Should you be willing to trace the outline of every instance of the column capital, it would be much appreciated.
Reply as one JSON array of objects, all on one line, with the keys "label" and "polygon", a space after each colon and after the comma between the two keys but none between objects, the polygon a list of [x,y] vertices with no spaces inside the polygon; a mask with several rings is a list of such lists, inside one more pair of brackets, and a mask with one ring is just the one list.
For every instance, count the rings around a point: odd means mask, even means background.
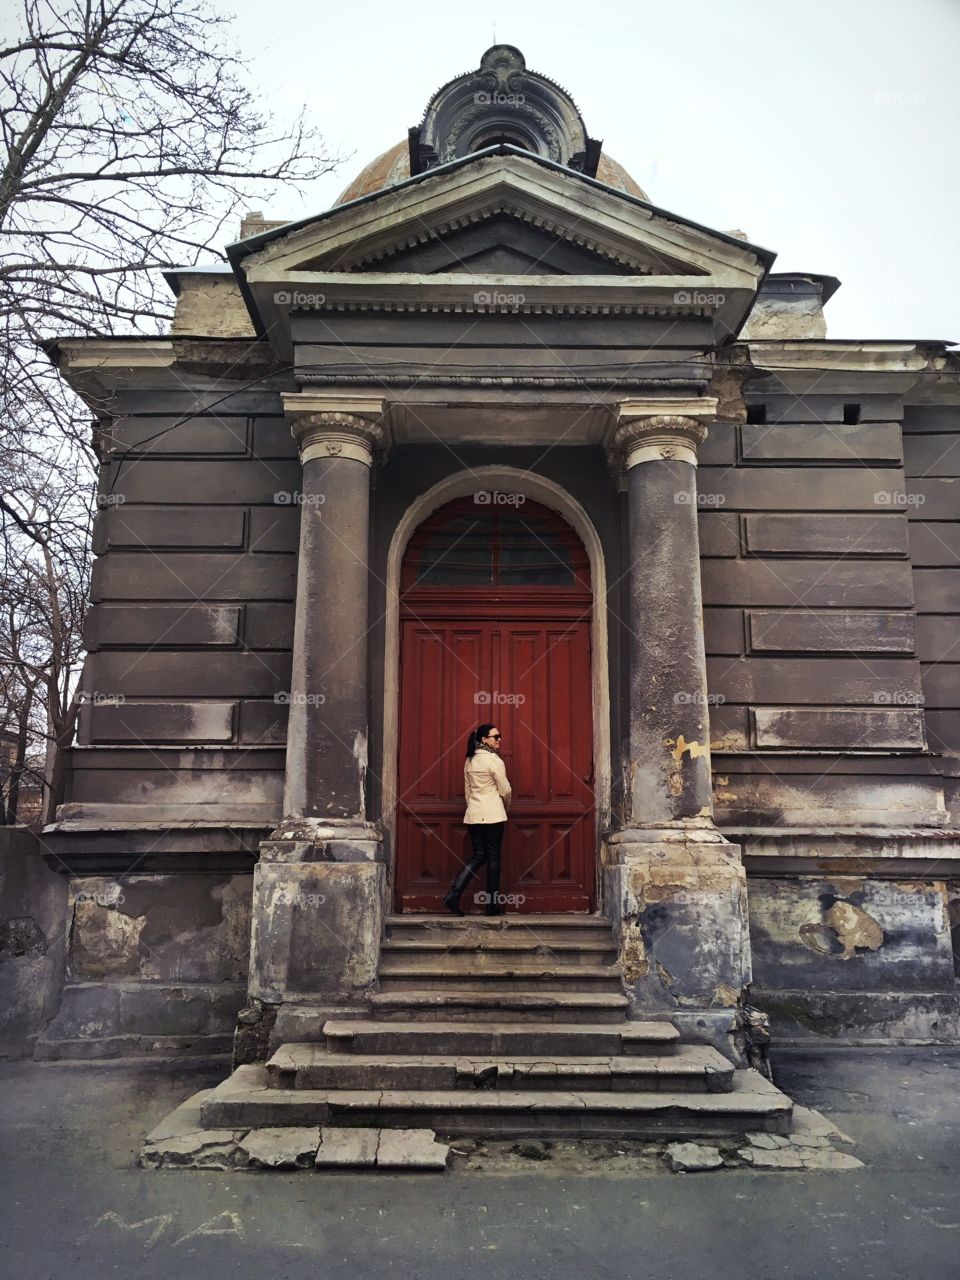
[{"label": "column capital", "polygon": [[627,469],[644,462],[663,460],[680,460],[695,466],[697,462],[697,451],[707,434],[709,421],[716,417],[717,403],[715,398],[690,397],[671,401],[650,399],[625,401],[619,403],[617,415],[618,425],[614,438],[614,446],[622,452]]},{"label": "column capital", "polygon": [[305,463],[316,458],[347,457],[371,467],[376,450],[386,446],[388,438],[384,423],[385,401],[369,397],[327,397],[311,393],[285,393],[282,397],[284,411],[291,425],[291,431],[298,445],[301,462]]}]

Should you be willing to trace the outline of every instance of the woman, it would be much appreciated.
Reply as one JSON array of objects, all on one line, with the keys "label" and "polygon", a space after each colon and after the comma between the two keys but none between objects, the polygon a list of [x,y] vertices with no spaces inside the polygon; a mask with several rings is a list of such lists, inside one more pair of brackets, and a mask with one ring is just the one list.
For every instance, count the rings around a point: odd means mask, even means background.
[{"label": "woman", "polygon": [[460,896],[471,879],[485,862],[487,869],[486,915],[501,915],[502,909],[497,902],[500,880],[501,850],[511,792],[504,765],[499,756],[501,737],[495,724],[480,724],[469,736],[464,769],[464,785],[466,804],[464,820],[470,836],[473,857],[455,879],[443,902],[451,913],[460,916],[465,914],[460,905]]}]

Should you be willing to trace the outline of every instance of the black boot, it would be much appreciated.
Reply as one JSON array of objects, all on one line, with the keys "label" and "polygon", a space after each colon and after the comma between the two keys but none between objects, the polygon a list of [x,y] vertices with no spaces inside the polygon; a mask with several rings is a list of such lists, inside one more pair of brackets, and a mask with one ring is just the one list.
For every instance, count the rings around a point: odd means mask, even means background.
[{"label": "black boot", "polygon": [[499,916],[504,914],[504,909],[498,901],[500,880],[500,859],[488,859],[486,880],[487,888],[487,898],[485,912],[486,916]]},{"label": "black boot", "polygon": [[456,876],[450,889],[443,899],[443,904],[449,912],[462,918],[465,914],[460,905],[460,897],[473,875],[473,867],[469,864]]}]

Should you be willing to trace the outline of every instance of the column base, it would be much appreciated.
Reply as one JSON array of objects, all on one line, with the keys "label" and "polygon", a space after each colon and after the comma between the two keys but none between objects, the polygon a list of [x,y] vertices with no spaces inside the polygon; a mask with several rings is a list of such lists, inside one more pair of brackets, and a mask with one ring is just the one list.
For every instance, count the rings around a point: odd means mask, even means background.
[{"label": "column base", "polygon": [[260,845],[260,860],[254,872],[252,934],[248,997],[250,1005],[323,1004],[332,1007],[355,1006],[376,989],[386,885],[382,843],[376,828],[366,823],[312,822],[296,819],[281,824],[273,836]]},{"label": "column base", "polygon": [[693,841],[697,843],[728,843],[727,839],[716,826],[712,816],[697,816],[654,825],[639,825],[613,832],[606,837],[606,843],[612,846],[623,844],[683,843]]},{"label": "column base", "polygon": [[723,1022],[729,1012],[731,1019],[751,976],[746,880],[739,846],[682,828],[672,828],[670,839],[651,839],[652,831],[620,831],[605,840],[602,852],[604,887],[618,944],[620,966],[633,1015],[711,1011],[710,1022]]},{"label": "column base", "polygon": [[267,841],[260,843],[260,861],[285,862],[317,862],[328,861],[345,862],[382,861],[382,835],[374,824],[350,820],[330,820],[300,817],[292,817],[282,820]]}]

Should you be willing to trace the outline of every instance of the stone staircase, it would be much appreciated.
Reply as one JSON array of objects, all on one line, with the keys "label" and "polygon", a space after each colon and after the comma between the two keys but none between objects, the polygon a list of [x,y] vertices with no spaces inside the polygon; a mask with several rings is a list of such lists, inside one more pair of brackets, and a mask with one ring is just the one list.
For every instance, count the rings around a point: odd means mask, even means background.
[{"label": "stone staircase", "polygon": [[368,1017],[337,1020],[299,1012],[297,1041],[282,1044],[267,1063],[243,1066],[202,1101],[203,1127],[219,1129],[323,1125],[431,1129],[446,1137],[629,1137],[718,1136],[753,1131],[790,1132],[791,1101],[757,1072],[738,1069],[710,1045],[683,1043],[670,1021],[630,1021],[608,920],[574,915],[483,917],[396,916],[388,918],[381,956],[379,991],[369,998]]}]

